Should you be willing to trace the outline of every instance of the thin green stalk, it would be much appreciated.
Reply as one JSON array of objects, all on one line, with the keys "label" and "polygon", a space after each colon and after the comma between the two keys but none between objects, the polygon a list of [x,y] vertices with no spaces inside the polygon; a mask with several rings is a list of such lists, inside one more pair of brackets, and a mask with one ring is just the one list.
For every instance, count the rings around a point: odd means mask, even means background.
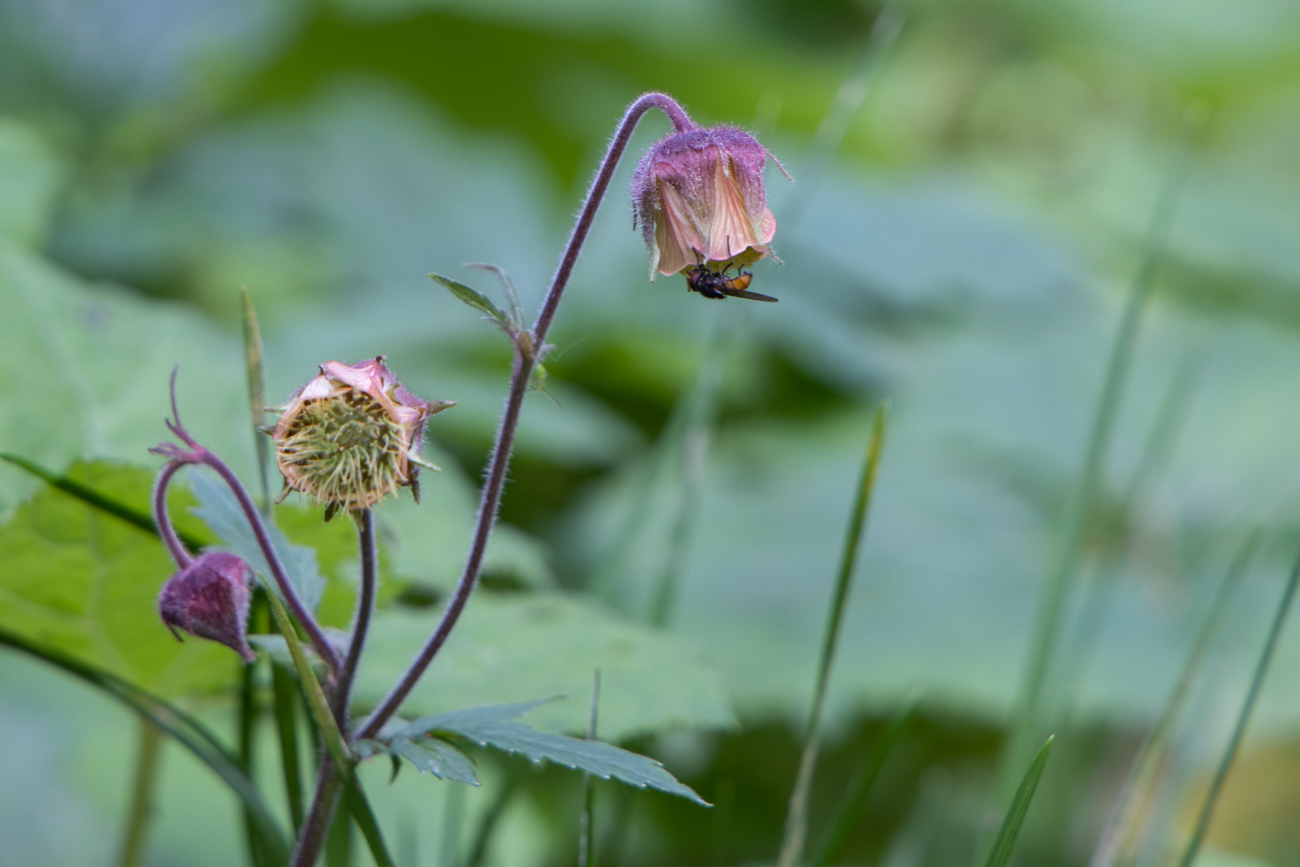
[{"label": "thin green stalk", "polygon": [[822,180],[848,132],[853,120],[882,76],[888,59],[907,19],[903,0],[889,0],[877,15],[869,34],[866,45],[854,69],[841,85],[816,131],[806,168],[801,174],[801,182],[794,189],[785,205],[783,219],[788,227],[794,227],[802,218],[821,185]]},{"label": "thin green stalk", "polygon": [[311,667],[301,643],[285,609],[276,594],[268,589],[266,595],[276,622],[285,638],[309,707],[326,748],[326,761],[322,762],[316,795],[291,861],[292,867],[307,867],[314,863],[329,825],[340,785],[349,809],[368,844],[373,858],[379,867],[393,867],[393,861],[384,842],[373,813],[356,777],[351,753],[330,707],[329,702]]},{"label": "thin green stalk", "polygon": [[901,737],[912,718],[918,702],[914,700],[904,705],[885,726],[845,793],[830,822],[830,831],[818,854],[809,862],[814,867],[827,867],[841,858],[853,832],[857,828],[873,785],[891,752]]},{"label": "thin green stalk", "polygon": [[348,814],[341,812],[336,814],[328,833],[325,848],[325,860],[327,867],[350,867],[352,860],[352,852],[353,824]]},{"label": "thin green stalk", "polygon": [[1078,481],[1068,505],[1063,543],[1043,591],[1028,653],[1026,672],[1001,765],[1002,790],[1008,789],[1032,744],[1039,740],[1044,717],[1043,694],[1056,656],[1066,600],[1078,572],[1084,541],[1089,531],[1125,387],[1139,335],[1142,318],[1154,289],[1155,280],[1190,166],[1193,138],[1200,124],[1190,121],[1185,145],[1166,176],[1150,220],[1138,270],[1130,289],[1109,356]]},{"label": "thin green stalk", "polygon": [[[254,752],[256,723],[259,712],[256,678],[257,661],[242,667],[238,720],[238,737],[241,766],[245,774],[252,780],[255,761]],[[256,867],[266,867],[266,860],[257,826],[257,817],[246,804],[243,810],[245,841],[251,863]],[[261,631],[261,622],[264,618],[264,594],[258,587],[253,594],[248,621],[253,632]]]},{"label": "thin green stalk", "polygon": [[1185,703],[1211,644],[1229,609],[1231,601],[1256,554],[1262,539],[1262,532],[1257,530],[1248,535],[1234,556],[1207,611],[1173,688],[1157,721],[1145,738],[1134,759],[1089,863],[1089,867],[1110,867],[1132,833],[1139,813],[1140,796],[1148,787],[1166,747],[1168,736]]},{"label": "thin green stalk", "polygon": [[[729,339],[720,320],[716,320],[705,342],[703,359],[691,388],[676,400],[668,420],[655,443],[651,457],[633,484],[633,489],[639,492],[606,555],[601,560],[590,582],[590,591],[614,604],[617,600],[620,580],[627,574],[634,547],[652,518],[657,496],[665,484],[665,478],[676,463],[679,478],[673,527],[680,527],[692,514],[691,505],[683,495],[684,449],[693,429],[699,430],[703,418],[711,425]],[[659,585],[653,591],[647,611],[651,621],[656,622],[659,611],[671,607],[660,600],[673,595],[669,581],[675,582],[673,562],[680,543],[690,538],[686,532],[676,533],[676,542],[670,541]]]},{"label": "thin green stalk", "polygon": [[296,718],[297,714],[297,690],[292,675],[272,663],[273,708],[280,748],[282,773],[286,792],[286,796],[293,829],[296,834],[302,825],[304,818],[301,765]]},{"label": "thin green stalk", "polygon": [[678,461],[677,494],[662,572],[652,600],[650,620],[653,625],[666,626],[671,617],[687,552],[695,525],[706,462],[727,353],[735,331],[719,324],[710,336],[698,378],[688,397],[679,439],[672,442],[671,449]]},{"label": "thin green stalk", "polygon": [[145,717],[139,720],[139,745],[132,797],[121,848],[117,862],[118,867],[141,867],[145,862],[147,829],[153,812],[154,793],[157,782],[162,733],[158,726]]},{"label": "thin green stalk", "polygon": [[886,426],[887,407],[882,403],[875,414],[857,495],[847,529],[842,557],[827,619],[803,752],[787,815],[782,845],[777,863],[779,867],[797,867],[801,862],[807,834],[808,807],[820,743],[822,718],[832,665],[855,568],[859,546],[864,532],[877,474]]},{"label": "thin green stalk", "polygon": [[[582,794],[583,806],[579,826],[579,848],[577,861],[578,867],[596,867],[594,800],[594,788],[591,773],[584,773]],[[587,740],[595,740],[597,736],[599,698],[600,694],[600,670],[598,665],[594,670],[587,735]]]},{"label": "thin green stalk", "polygon": [[466,787],[457,785],[449,788],[445,797],[442,835],[440,846],[439,867],[460,867],[461,832],[464,821]]},{"label": "thin green stalk", "polygon": [[493,834],[500,818],[517,788],[517,778],[514,773],[509,773],[494,800],[484,815],[475,834],[474,840],[469,853],[464,863],[464,867],[482,867]]},{"label": "thin green stalk", "polygon": [[267,439],[260,431],[264,423],[266,402],[263,357],[263,345],[257,316],[247,286],[241,286],[241,304],[246,367],[248,384],[250,416],[252,423],[262,499],[262,515],[269,520],[272,513],[272,502],[269,480],[269,459]]},{"label": "thin green stalk", "polygon": [[[1123,523],[1116,539],[1102,559],[1091,582],[1092,591],[1081,604],[1082,610],[1071,639],[1067,641],[1066,670],[1053,679],[1052,691],[1063,703],[1059,713],[1060,720],[1069,720],[1079,689],[1087,674],[1114,604],[1122,576],[1135,542],[1137,517],[1145,511],[1151,494],[1156,488],[1184,425],[1194,392],[1199,367],[1188,352],[1180,360],[1165,391],[1141,455],[1115,508],[1122,517]],[[1048,696],[1043,703],[1051,705],[1053,700]]]},{"label": "thin green stalk", "polygon": [[1285,587],[1234,728],[1216,769],[1190,838],[1179,863],[1181,867],[1191,867],[1200,849],[1220,793],[1236,757],[1255,707],[1300,582],[1300,555],[1298,555]]}]

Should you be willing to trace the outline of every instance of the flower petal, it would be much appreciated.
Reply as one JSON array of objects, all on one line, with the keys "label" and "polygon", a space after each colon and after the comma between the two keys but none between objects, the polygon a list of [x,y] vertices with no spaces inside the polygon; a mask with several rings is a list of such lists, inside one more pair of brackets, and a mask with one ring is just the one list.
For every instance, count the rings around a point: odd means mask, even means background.
[{"label": "flower petal", "polygon": [[658,251],[658,260],[655,264],[659,273],[666,275],[676,274],[685,268],[698,264],[702,261],[701,251],[706,247],[688,207],[676,189],[669,184],[660,184],[662,208],[656,216],[655,240]]}]

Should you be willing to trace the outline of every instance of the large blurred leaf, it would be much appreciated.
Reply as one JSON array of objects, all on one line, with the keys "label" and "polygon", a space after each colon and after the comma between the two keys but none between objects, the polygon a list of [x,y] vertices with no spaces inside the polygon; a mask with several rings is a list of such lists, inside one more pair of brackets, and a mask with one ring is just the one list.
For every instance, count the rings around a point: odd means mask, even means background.
[{"label": "large blurred leaf", "polygon": [[[0,364],[23,375],[6,377],[0,389],[0,450],[17,454],[48,467],[62,467],[81,455],[139,461],[166,433],[161,421],[168,415],[167,381],[172,369],[179,363],[178,396],[183,418],[194,434],[238,468],[249,466],[252,450],[246,425],[233,420],[246,418],[241,356],[236,342],[178,305],[148,301],[117,288],[88,286],[0,239]],[[14,467],[0,466],[0,512],[11,507],[34,487],[34,480]]]},{"label": "large blurred leaf", "polygon": [[[451,638],[403,707],[404,715],[445,711],[469,705],[515,701],[537,694],[568,695],[572,700],[547,704],[532,715],[540,727],[549,730],[584,731],[589,708],[583,698],[589,693],[593,665],[601,666],[600,732],[614,742],[636,734],[676,727],[726,727],[734,724],[722,683],[691,647],[678,639],[620,620],[595,604],[562,594],[493,594],[480,591],[470,602]],[[356,691],[359,704],[375,703],[392,685],[436,624],[439,611],[416,612],[391,608],[376,615]]]},{"label": "large blurred leaf", "polygon": [[11,119],[0,117],[0,233],[21,244],[36,246],[43,240],[53,214],[55,201],[63,180],[63,166],[51,147],[32,129]]},{"label": "large blurred leaf", "polygon": [[[35,644],[84,660],[159,695],[173,696],[218,688],[234,681],[239,659],[222,645],[192,637],[180,643],[162,623],[156,612],[157,593],[173,567],[161,543],[151,534],[88,505],[62,491],[43,486],[0,530],[0,624]],[[68,475],[105,493],[131,495],[149,486],[150,474],[137,468],[95,463],[74,467]]]}]

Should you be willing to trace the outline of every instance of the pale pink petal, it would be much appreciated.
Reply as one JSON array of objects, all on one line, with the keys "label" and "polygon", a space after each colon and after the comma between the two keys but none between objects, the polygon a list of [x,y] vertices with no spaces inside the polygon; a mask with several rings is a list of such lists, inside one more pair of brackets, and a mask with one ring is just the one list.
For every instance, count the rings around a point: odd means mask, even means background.
[{"label": "pale pink petal", "polygon": [[295,401],[306,401],[331,396],[334,392],[336,387],[327,376],[322,374],[315,377],[295,395]]},{"label": "pale pink petal", "polygon": [[695,225],[687,206],[675,188],[668,184],[660,184],[661,207],[656,219],[655,239],[658,250],[658,260],[655,264],[659,273],[666,275],[676,274],[685,268],[701,263],[700,251],[706,247]]},{"label": "pale pink petal", "polygon": [[759,238],[740,189],[733,175],[729,160],[718,160],[715,185],[716,193],[716,203],[709,235],[708,260],[718,262],[726,262],[751,247],[762,253],[764,242]]},{"label": "pale pink petal", "polygon": [[760,241],[764,244],[770,243],[775,234],[777,226],[775,218],[771,210],[764,207],[764,211],[760,218],[758,228],[758,236]]}]

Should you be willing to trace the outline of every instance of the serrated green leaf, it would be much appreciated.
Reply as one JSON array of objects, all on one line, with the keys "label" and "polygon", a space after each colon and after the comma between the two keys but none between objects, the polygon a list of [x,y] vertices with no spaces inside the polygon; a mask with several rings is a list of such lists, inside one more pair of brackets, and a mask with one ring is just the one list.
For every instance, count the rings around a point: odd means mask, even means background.
[{"label": "serrated green leaf", "polygon": [[[201,518],[222,541],[221,548],[244,559],[255,570],[268,577],[272,574],[259,544],[238,502],[227,485],[210,473],[196,468],[190,475],[191,488],[201,505],[192,511]],[[315,549],[293,544],[278,526],[267,526],[267,533],[283,565],[289,580],[306,608],[314,612],[320,604],[325,588],[325,580],[320,573]]]},{"label": "serrated green leaf", "polygon": [[393,753],[408,761],[422,772],[430,773],[439,778],[451,780],[478,786],[479,782],[472,761],[456,747],[438,738],[426,738],[415,741],[399,736],[392,741],[390,747]]},{"label": "serrated green leaf", "polygon": [[[234,682],[239,660],[228,648],[193,637],[179,643],[158,618],[155,600],[162,584],[175,568],[155,535],[48,485],[24,504],[0,530],[0,625],[40,647],[60,652],[111,673],[136,686],[167,697],[218,689]],[[140,468],[98,462],[73,466],[65,476],[95,490],[114,493],[129,504],[151,487],[151,474]]]},{"label": "serrated green leaf", "polygon": [[444,715],[451,721],[440,726],[439,730],[462,736],[482,745],[525,756],[535,762],[550,761],[606,779],[615,778],[639,788],[652,788],[709,806],[706,802],[689,787],[679,782],[656,760],[630,752],[601,741],[580,739],[539,731],[522,722],[476,714],[457,715],[453,714]]},{"label": "serrated green leaf", "polygon": [[539,706],[554,701],[561,697],[556,696],[515,703],[482,705],[474,706],[445,713],[428,715],[416,720],[394,732],[394,737],[413,738],[438,729],[452,729],[461,725],[472,725],[501,720],[513,720]]},{"label": "serrated green leaf", "polygon": [[509,316],[481,293],[467,285],[435,273],[431,273],[430,277],[447,289],[460,301],[486,314],[508,333],[518,330],[519,325],[512,322]]}]

